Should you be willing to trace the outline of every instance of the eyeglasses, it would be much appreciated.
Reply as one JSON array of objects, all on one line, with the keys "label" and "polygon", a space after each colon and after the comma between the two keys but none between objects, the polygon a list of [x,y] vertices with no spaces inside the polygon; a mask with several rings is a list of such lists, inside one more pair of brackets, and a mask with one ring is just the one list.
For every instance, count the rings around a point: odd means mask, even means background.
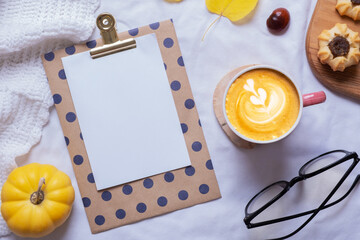
[{"label": "eyeglasses", "polygon": [[[343,150],[335,150],[323,154],[310,160],[301,167],[299,171],[299,175],[293,178],[290,182],[286,181],[279,181],[272,184],[262,190],[249,201],[245,208],[245,215],[244,222],[248,229],[259,227],[284,221],[308,215],[310,215],[306,221],[294,231],[287,235],[279,238],[274,238],[273,240],[289,238],[294,235],[306,226],[319,212],[336,204],[346,198],[360,180],[360,175],[357,175],[349,190],[341,197],[335,201],[328,203],[333,196],[358,163],[360,160],[356,152],[350,152]],[[330,193],[318,208],[304,212],[288,216],[255,223],[251,223],[252,220],[262,212],[267,209],[278,200],[282,197],[297,183],[306,179],[313,177],[349,160],[353,160],[353,162]]]}]

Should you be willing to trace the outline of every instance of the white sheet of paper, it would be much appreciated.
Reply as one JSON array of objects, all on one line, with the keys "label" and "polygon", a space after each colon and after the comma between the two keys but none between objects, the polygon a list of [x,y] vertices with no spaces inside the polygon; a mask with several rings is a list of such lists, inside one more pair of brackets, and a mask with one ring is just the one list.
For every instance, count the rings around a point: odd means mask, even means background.
[{"label": "white sheet of paper", "polygon": [[89,51],[62,58],[64,68],[71,93],[96,184],[97,189],[100,190],[190,165],[190,161],[174,102],[155,34],[151,34],[136,38],[137,46],[136,48],[96,59],[91,59]]}]

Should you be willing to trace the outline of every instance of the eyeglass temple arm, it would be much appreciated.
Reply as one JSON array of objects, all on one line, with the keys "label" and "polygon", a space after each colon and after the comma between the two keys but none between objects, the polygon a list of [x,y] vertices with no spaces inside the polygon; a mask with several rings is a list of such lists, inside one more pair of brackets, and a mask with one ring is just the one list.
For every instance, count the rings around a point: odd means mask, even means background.
[{"label": "eyeglass temple arm", "polygon": [[[251,226],[248,228],[254,228],[266,225],[272,224],[289,220],[300,217],[310,214],[314,213],[314,212],[319,209],[313,209],[308,211],[297,214],[292,215],[284,217],[256,223],[252,223],[248,224]],[[350,188],[342,197],[335,201],[329,204],[324,206],[325,207],[320,208],[320,210],[326,209],[340,202],[346,198],[355,187],[357,183],[358,183],[360,179],[360,175],[357,175],[357,176],[354,181]]]}]

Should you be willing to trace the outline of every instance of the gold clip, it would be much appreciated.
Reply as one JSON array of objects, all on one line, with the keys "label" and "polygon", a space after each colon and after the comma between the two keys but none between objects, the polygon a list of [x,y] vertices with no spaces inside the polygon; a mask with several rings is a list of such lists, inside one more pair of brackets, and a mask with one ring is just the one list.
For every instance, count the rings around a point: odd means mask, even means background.
[{"label": "gold clip", "polygon": [[136,41],[132,38],[124,40],[119,40],[116,30],[116,22],[114,18],[111,14],[107,13],[101,13],[97,18],[96,22],[101,34],[103,41],[104,45],[90,50],[90,54],[93,59],[105,56],[122,51],[134,48],[136,48]]}]

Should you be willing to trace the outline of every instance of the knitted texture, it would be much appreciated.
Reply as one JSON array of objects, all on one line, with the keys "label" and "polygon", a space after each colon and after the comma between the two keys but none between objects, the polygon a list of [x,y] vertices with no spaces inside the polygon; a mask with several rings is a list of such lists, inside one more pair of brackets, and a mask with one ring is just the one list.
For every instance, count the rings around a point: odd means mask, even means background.
[{"label": "knitted texture", "polygon": [[[99,5],[99,0],[0,0],[0,7],[1,11],[0,18],[0,137],[0,185],[2,186],[6,180],[9,173],[16,167],[15,158],[28,152],[32,146],[40,140],[43,125],[49,120],[49,107],[53,105],[53,100],[42,64],[40,55],[58,48],[68,46],[76,42],[83,41],[89,38],[95,26],[95,20],[94,13]],[[10,233],[4,220],[0,216],[0,237]]]}]

